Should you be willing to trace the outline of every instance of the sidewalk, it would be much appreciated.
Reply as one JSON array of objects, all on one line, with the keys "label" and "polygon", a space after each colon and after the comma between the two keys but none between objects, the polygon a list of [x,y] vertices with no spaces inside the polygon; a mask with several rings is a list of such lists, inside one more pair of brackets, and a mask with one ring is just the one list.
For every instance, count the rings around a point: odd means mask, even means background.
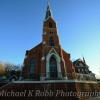
[{"label": "sidewalk", "polygon": [[92,97],[94,98],[89,98],[89,100],[100,100],[100,97]]}]

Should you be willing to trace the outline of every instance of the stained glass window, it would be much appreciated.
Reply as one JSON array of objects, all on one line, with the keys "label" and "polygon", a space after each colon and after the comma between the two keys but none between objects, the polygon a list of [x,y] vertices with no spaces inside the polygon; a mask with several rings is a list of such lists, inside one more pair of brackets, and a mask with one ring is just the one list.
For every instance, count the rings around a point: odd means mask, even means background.
[{"label": "stained glass window", "polygon": [[53,37],[50,37],[49,40],[49,45],[53,47],[54,46],[55,46],[54,42]]},{"label": "stained glass window", "polygon": [[56,59],[52,56],[50,59],[50,78],[55,78],[53,79],[57,78],[58,75],[57,70],[57,64]]},{"label": "stained glass window", "polygon": [[35,72],[35,60],[31,60],[30,63],[30,77],[31,79],[34,78]]}]

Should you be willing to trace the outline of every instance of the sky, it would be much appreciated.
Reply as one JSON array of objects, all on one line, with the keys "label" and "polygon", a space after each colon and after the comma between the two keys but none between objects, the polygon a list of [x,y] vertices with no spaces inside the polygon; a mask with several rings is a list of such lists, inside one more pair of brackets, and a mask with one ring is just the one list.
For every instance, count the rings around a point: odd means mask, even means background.
[{"label": "sky", "polygon": [[[73,61],[84,56],[85,60],[86,58],[86,63],[90,66],[90,70],[91,70],[96,74],[100,75],[100,0],[50,0],[50,3],[53,15],[54,18],[57,23],[59,38],[60,36],[60,42],[62,46],[63,49],[67,52],[71,54],[71,60]],[[46,10],[47,4],[47,0],[0,0],[0,61],[9,62],[16,64],[23,64],[23,62],[25,55],[26,50],[28,50],[39,44],[42,40],[43,26],[43,21],[45,17]]]}]

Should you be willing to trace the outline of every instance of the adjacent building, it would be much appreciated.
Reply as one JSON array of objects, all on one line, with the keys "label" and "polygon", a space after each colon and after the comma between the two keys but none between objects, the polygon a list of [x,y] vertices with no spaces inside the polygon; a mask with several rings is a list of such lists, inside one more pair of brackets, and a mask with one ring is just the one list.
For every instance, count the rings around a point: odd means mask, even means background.
[{"label": "adjacent building", "polygon": [[74,68],[75,66],[76,79],[80,80],[84,80],[89,81],[87,80],[96,81],[96,78],[94,73],[93,73],[89,70],[89,66],[87,65],[85,60],[83,56],[83,61],[82,59],[78,59],[73,62]]}]

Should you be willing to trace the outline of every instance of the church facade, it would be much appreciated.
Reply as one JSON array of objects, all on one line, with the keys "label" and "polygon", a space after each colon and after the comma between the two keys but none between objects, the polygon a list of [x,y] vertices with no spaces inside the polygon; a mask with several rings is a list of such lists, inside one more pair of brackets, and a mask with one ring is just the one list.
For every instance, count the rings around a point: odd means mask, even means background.
[{"label": "church facade", "polygon": [[22,73],[24,79],[37,80],[57,80],[70,79],[74,79],[75,77],[75,69],[71,60],[70,59],[70,54],[65,51],[64,50],[61,46],[59,39],[57,26],[56,22],[53,17],[52,14],[50,7],[50,5],[48,4],[46,12],[46,15],[43,23],[43,27],[42,42],[35,47],[30,50],[27,50],[26,53],[24,61],[24,65]]}]

